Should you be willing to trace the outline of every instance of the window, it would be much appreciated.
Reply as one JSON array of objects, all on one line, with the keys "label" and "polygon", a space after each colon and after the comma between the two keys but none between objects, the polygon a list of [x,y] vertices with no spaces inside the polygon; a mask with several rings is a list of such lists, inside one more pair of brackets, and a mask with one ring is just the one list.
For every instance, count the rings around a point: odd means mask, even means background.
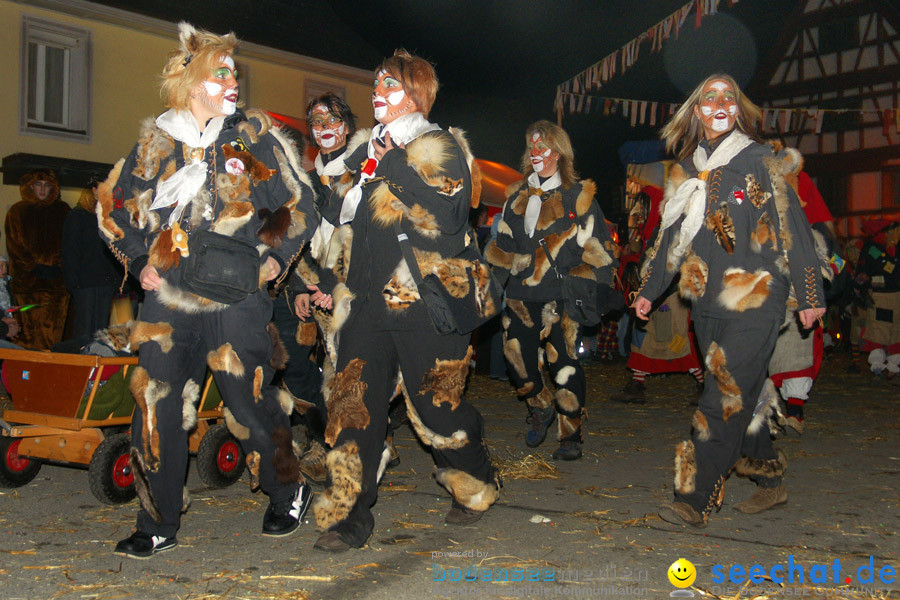
[{"label": "window", "polygon": [[24,15],[22,21],[20,56],[20,133],[60,139],[90,142],[90,127],[91,31]]}]

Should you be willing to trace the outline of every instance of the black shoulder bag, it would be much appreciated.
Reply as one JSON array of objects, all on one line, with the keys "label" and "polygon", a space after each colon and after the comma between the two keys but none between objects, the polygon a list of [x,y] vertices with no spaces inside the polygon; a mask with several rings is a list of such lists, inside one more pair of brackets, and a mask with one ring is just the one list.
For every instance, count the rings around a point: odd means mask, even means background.
[{"label": "black shoulder bag", "polygon": [[566,314],[581,325],[592,326],[600,322],[602,315],[614,308],[612,295],[613,289],[610,285],[585,278],[560,273],[544,238],[539,242],[543,248],[548,260],[556,275],[561,280],[562,288],[562,297]]},{"label": "black shoulder bag", "polygon": [[[472,266],[466,268],[470,288],[470,292],[460,299],[452,296],[434,273],[422,276],[410,242],[406,233],[401,230],[399,222],[395,222],[394,228],[402,253],[418,289],[419,295],[424,304],[436,331],[440,334],[458,333],[462,335],[470,333],[499,312],[502,300],[502,291],[488,264],[483,258],[477,247],[473,247],[475,236],[470,236],[472,241],[456,258],[470,262]],[[483,287],[477,285],[478,280],[485,276],[489,277],[486,293],[482,294]]]},{"label": "black shoulder bag", "polygon": [[260,265],[260,256],[256,249],[248,243],[207,230],[194,230],[188,236],[188,256],[181,261],[181,286],[184,290],[223,304],[232,304],[242,300],[259,289]]}]

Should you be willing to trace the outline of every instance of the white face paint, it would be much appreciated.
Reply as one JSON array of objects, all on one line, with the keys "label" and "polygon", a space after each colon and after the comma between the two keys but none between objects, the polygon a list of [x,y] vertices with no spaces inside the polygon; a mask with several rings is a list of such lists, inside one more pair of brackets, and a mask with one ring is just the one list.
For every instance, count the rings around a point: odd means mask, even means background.
[{"label": "white face paint", "polygon": [[405,92],[402,90],[390,93],[387,97],[387,100],[391,105],[396,106],[400,104],[404,100],[405,96]]},{"label": "white face paint", "polygon": [[540,133],[535,132],[532,136],[529,146],[529,151],[531,163],[534,171],[541,177],[548,177],[552,175],[556,172],[558,155],[554,157],[552,149],[544,142]]},{"label": "white face paint", "polygon": [[314,107],[311,114],[309,124],[317,145],[324,150],[328,152],[341,147],[345,145],[346,131],[346,124],[342,121],[328,124],[329,119],[335,120],[335,115],[332,114],[327,106],[323,104],[319,104]]},{"label": "white face paint", "polygon": [[701,122],[707,139],[714,139],[734,128],[738,111],[735,91],[727,81],[717,79],[710,82],[705,86],[702,92],[699,105],[695,109],[695,113]]},{"label": "white face paint", "polygon": [[204,81],[203,84],[205,88],[207,93],[211,96],[215,96],[219,94],[223,90],[223,86],[217,83],[209,81]]},{"label": "white face paint", "polygon": [[406,113],[416,112],[418,108],[415,102],[404,90],[400,81],[392,77],[388,72],[381,70],[376,75],[372,100],[375,119],[384,125],[388,124]]},{"label": "white face paint", "polygon": [[234,114],[237,108],[238,94],[238,88],[236,80],[236,74],[232,57],[225,55],[221,59],[219,67],[214,68],[210,76],[202,82],[200,93],[200,101],[217,116]]}]

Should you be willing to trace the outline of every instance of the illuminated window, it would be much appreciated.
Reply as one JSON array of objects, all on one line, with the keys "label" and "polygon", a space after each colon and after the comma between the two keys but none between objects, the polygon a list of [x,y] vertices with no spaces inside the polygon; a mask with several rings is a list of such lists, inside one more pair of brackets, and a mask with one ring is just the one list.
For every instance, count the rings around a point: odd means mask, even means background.
[{"label": "illuminated window", "polygon": [[25,15],[22,19],[20,55],[20,133],[60,139],[90,142],[90,126],[91,31]]}]

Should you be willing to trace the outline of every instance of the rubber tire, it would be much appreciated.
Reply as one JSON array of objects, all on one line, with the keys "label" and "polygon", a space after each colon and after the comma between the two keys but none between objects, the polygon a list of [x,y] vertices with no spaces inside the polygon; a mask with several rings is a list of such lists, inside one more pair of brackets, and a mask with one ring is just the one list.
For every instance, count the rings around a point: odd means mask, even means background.
[{"label": "rubber tire", "polygon": [[121,469],[128,469],[125,476],[130,472],[130,459],[131,439],[128,433],[118,433],[107,437],[99,444],[94,453],[89,464],[89,480],[92,493],[101,503],[109,505],[116,505],[126,503],[133,499],[136,495],[133,475],[130,476],[130,484],[122,486],[123,473]]},{"label": "rubber tire", "polygon": [[17,449],[21,438],[15,438],[0,436],[0,487],[13,488],[24,486],[33,480],[41,469],[42,464],[41,460],[20,458],[26,462],[24,468],[13,469],[9,462],[11,458],[11,454]]},{"label": "rubber tire", "polygon": [[246,466],[246,460],[244,452],[239,442],[228,430],[224,424],[218,424],[211,427],[203,437],[198,448],[196,464],[199,477],[206,486],[213,489],[219,489],[227,487],[239,480]]}]

